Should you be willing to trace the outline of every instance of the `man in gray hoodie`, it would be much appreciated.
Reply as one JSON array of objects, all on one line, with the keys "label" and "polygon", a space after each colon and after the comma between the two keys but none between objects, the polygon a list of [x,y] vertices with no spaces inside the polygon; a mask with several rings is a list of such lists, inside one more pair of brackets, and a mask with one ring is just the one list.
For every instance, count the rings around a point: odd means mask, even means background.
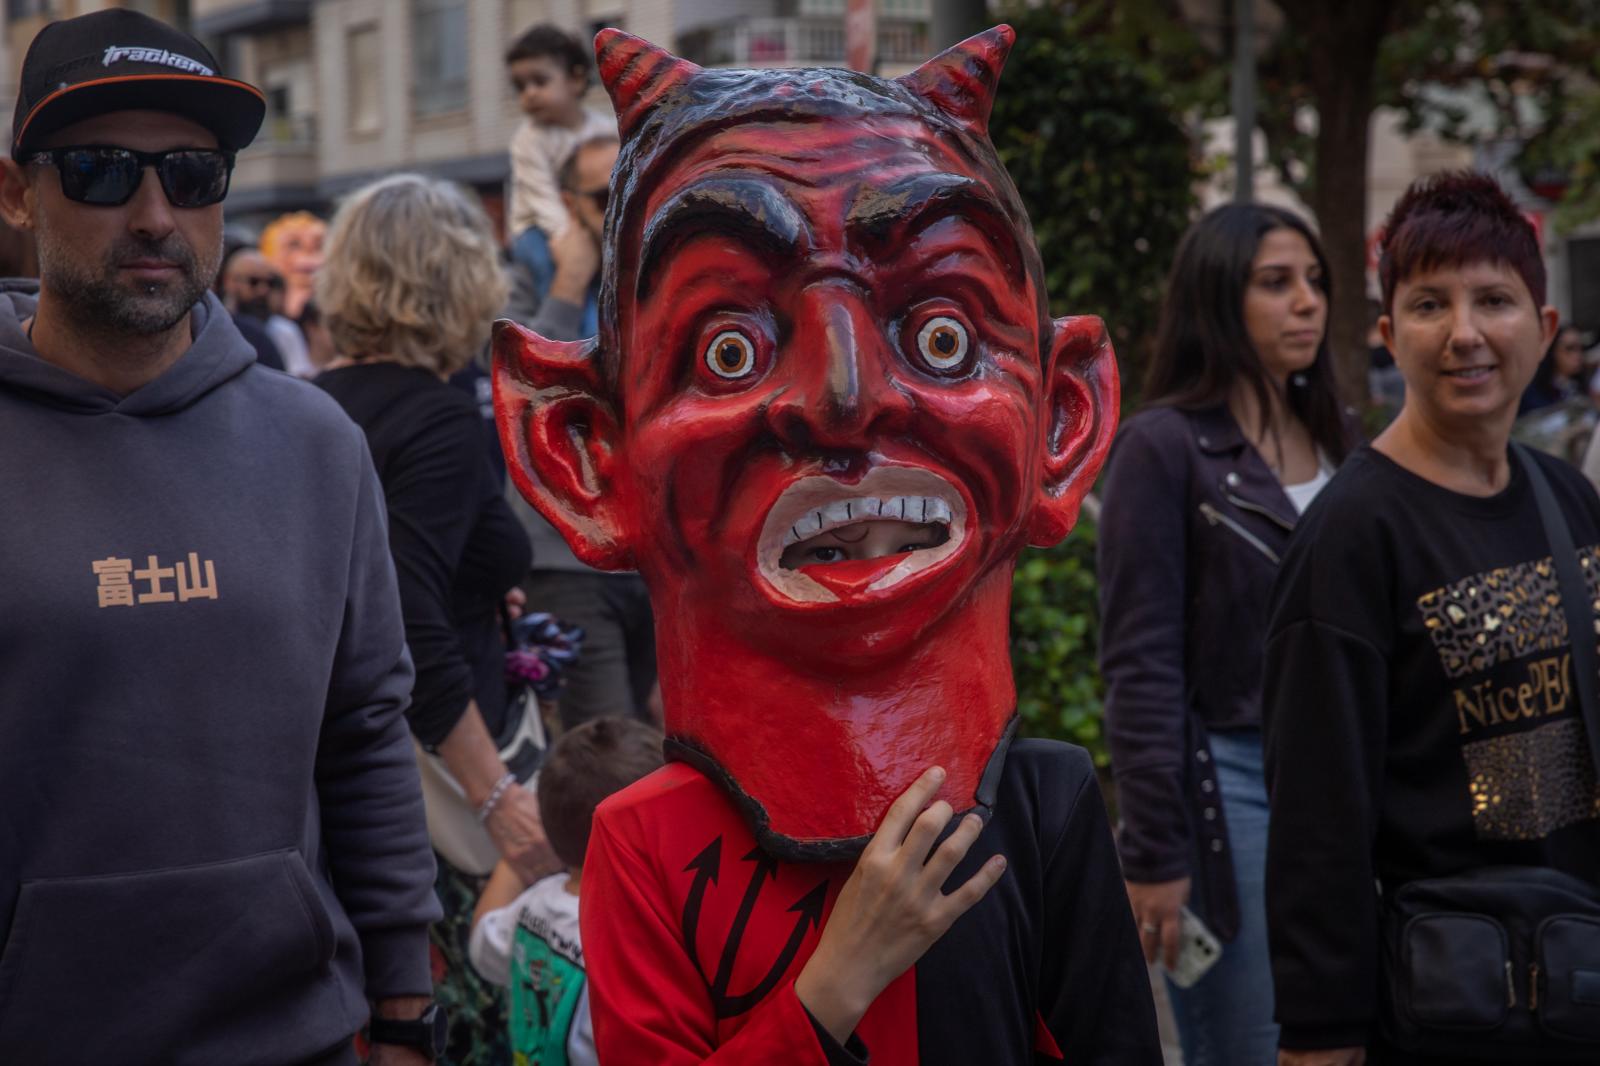
[{"label": "man in gray hoodie", "polygon": [[216,74],[216,62],[199,43],[145,16],[117,9],[46,26],[24,60],[10,160],[0,161],[0,217],[37,238],[41,282],[0,284],[0,941],[0,1059],[7,1063],[322,1064],[354,1062],[351,1040],[373,1011],[374,1064],[429,1062],[444,1028],[431,992],[425,927],[439,914],[416,770],[404,717],[412,678],[384,525],[384,500],[360,431],[316,388],[262,368],[209,287],[221,256],[222,206],[235,151],[255,136],[265,108],[259,91]]}]

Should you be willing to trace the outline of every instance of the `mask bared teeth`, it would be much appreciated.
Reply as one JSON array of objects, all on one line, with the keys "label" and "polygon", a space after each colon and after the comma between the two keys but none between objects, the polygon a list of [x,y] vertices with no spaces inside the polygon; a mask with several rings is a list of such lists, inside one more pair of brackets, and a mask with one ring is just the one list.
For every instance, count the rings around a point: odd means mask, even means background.
[{"label": "mask bared teeth", "polygon": [[[952,483],[934,471],[912,466],[878,466],[866,472],[858,482],[846,484],[828,475],[808,475],[787,486],[770,507],[758,537],[755,562],[758,578],[783,599],[798,604],[834,603],[875,595],[953,557],[965,541],[968,517],[964,499]],[[938,544],[853,563],[818,563],[801,558],[789,560],[794,569],[784,566],[783,555],[791,547],[823,533],[860,523],[884,520],[945,527],[944,540]]]}]

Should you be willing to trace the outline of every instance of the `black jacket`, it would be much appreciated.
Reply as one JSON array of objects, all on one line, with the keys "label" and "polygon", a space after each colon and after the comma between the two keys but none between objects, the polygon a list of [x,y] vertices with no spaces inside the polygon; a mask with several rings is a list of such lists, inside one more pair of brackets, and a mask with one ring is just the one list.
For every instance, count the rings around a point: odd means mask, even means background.
[{"label": "black jacket", "polygon": [[1260,729],[1263,652],[1270,589],[1298,514],[1281,486],[1224,406],[1198,412],[1153,407],[1127,420],[1108,460],[1100,525],[1098,570],[1101,610],[1101,669],[1107,685],[1106,721],[1122,821],[1119,844],[1125,875],[1131,881],[1156,883],[1193,875],[1196,904],[1219,935],[1231,937],[1237,922],[1231,859],[1207,741],[1208,730]]},{"label": "black jacket", "polygon": [[505,501],[503,484],[489,461],[489,435],[477,408],[463,391],[449,386],[425,369],[378,362],[334,368],[314,382],[335,398],[365,434],[386,497],[390,546],[395,562],[407,641],[417,669],[408,718],[415,738],[430,750],[445,740],[474,700],[491,736],[500,736],[506,724],[507,703],[499,609],[504,594],[526,574],[531,562],[530,542]]}]

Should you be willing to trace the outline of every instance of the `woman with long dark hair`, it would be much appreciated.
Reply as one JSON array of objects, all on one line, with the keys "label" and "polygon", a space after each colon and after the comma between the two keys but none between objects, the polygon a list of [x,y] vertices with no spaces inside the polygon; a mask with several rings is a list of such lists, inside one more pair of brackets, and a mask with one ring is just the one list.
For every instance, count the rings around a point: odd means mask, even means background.
[{"label": "woman with long dark hair", "polygon": [[[1269,590],[1295,522],[1351,448],[1337,396],[1326,332],[1330,301],[1326,258],[1308,225],[1291,212],[1263,205],[1226,205],[1203,216],[1185,235],[1173,265],[1141,411],[1126,422],[1108,464],[1099,542],[1103,674],[1107,684],[1107,725],[1123,825],[1119,845],[1130,899],[1148,958],[1165,966],[1186,1063],[1190,1066],[1266,1066],[1276,1059],[1263,884],[1266,818],[1261,736],[1261,669]],[[1219,960],[1195,982],[1188,973],[1196,918],[1222,943]]]},{"label": "woman with long dark hair", "polygon": [[1546,350],[1536,370],[1532,381],[1522,395],[1517,412],[1519,416],[1540,409],[1553,406],[1584,395],[1582,334],[1572,324],[1562,324]]}]

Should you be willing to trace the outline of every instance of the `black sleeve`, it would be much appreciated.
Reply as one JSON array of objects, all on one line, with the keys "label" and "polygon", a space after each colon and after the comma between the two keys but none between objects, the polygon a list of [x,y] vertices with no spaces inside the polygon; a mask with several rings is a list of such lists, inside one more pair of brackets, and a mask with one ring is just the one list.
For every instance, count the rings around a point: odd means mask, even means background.
[{"label": "black sleeve", "polygon": [[1338,541],[1334,531],[1310,529],[1293,539],[1277,582],[1266,650],[1263,707],[1266,780],[1270,801],[1266,880],[1268,934],[1281,1046],[1295,1050],[1365,1045],[1377,1012],[1379,930],[1373,861],[1387,733],[1389,670],[1387,657],[1371,639],[1319,618],[1327,613],[1346,618],[1357,612],[1333,599],[1382,598],[1381,566],[1359,567],[1352,558],[1318,559],[1318,546]]},{"label": "black sleeve", "polygon": [[263,324],[258,320],[246,315],[239,315],[234,318],[235,324],[241,334],[255,350],[258,363],[266,367],[281,371],[285,369],[285,364],[280,351]]},{"label": "black sleeve", "polygon": [[416,419],[411,437],[391,455],[384,474],[390,526],[390,542],[397,572],[407,641],[418,672],[408,715],[412,731],[423,745],[433,747],[446,737],[465,712],[474,692],[474,678],[451,613],[452,591],[467,539],[478,517],[486,469],[480,420],[470,402],[451,393],[449,404]]},{"label": "black sleeve", "polygon": [[802,1008],[812,1026],[829,1066],[866,1066],[869,1061],[869,1053],[857,1034],[853,1033],[842,1046],[802,1004]]},{"label": "black sleeve", "polygon": [[[480,502],[475,524],[466,543],[457,573],[458,584],[482,590],[496,589],[502,593],[516,585],[524,578],[532,563],[532,547],[528,535],[514,514],[502,491],[493,491]],[[496,486],[501,482],[498,476],[486,469],[486,477]]]},{"label": "black sleeve", "polygon": [[1185,646],[1187,475],[1183,449],[1159,442],[1138,419],[1120,437],[1108,463],[1099,528],[1097,569],[1101,612],[1101,671],[1106,684],[1105,721],[1123,826],[1118,843],[1125,877],[1136,882],[1164,882],[1191,875],[1191,847],[1183,780],[1186,701]]},{"label": "black sleeve", "polygon": [[[1039,1001],[1040,1016],[1055,1042],[1074,1066],[1159,1066],[1163,1061],[1149,980],[1113,844],[1106,810],[1093,769],[1087,766],[1059,837],[1045,854],[1045,950]],[[1087,754],[1076,752],[1087,763]]]}]

